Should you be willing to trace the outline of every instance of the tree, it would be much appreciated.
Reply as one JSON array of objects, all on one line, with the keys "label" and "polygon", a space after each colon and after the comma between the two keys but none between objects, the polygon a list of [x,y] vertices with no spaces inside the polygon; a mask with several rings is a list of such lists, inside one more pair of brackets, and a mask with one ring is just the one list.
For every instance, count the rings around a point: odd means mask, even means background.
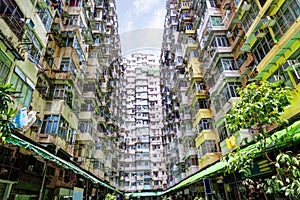
[{"label": "tree", "polygon": [[266,125],[271,125],[275,123],[281,124],[283,120],[280,116],[284,111],[284,108],[290,105],[291,99],[291,94],[290,90],[284,88],[278,87],[277,83],[270,83],[265,81],[258,85],[252,83],[248,85],[244,88],[239,88],[238,91],[240,97],[238,101],[236,101],[233,108],[229,112],[226,116],[227,126],[229,130],[234,133],[246,127],[250,128],[257,129],[260,134],[264,137],[268,136],[265,129]]},{"label": "tree", "polygon": [[[269,179],[265,179],[262,185],[267,193],[282,193],[294,199],[297,199],[300,193],[300,169],[299,165],[300,161],[300,156],[291,152],[287,153],[279,153],[274,161],[268,156],[267,149],[268,144],[267,139],[270,138],[270,134],[267,130],[268,125],[281,125],[284,121],[280,116],[284,111],[285,108],[291,104],[291,91],[288,89],[279,87],[278,83],[270,83],[265,81],[258,84],[252,83],[243,88],[238,89],[238,91],[240,98],[235,102],[233,107],[226,116],[227,126],[228,130],[232,133],[235,133],[241,129],[249,128],[254,130],[255,133],[254,138],[255,143],[254,147],[246,151],[242,151],[238,149],[234,152],[228,154],[224,159],[226,162],[225,172],[228,173],[237,172],[242,173],[246,176],[251,175],[251,168],[253,167],[256,154],[263,152],[265,157],[269,160],[276,172],[276,175]],[[276,137],[271,139],[275,141]]]},{"label": "tree", "polygon": [[15,92],[15,90],[10,83],[5,85],[4,84],[0,84],[0,129],[0,137],[1,141],[5,142],[7,137],[8,136],[12,133],[13,129],[11,125],[11,123],[12,119],[16,112],[16,110],[11,107],[12,102],[13,104],[13,99],[12,97]]}]

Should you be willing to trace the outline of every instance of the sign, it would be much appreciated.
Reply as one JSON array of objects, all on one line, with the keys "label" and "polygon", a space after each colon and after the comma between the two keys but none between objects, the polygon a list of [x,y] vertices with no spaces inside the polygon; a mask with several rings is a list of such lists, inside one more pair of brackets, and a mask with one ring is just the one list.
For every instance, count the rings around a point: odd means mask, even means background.
[{"label": "sign", "polygon": [[207,194],[211,195],[212,193],[209,179],[207,178],[205,178],[203,179],[204,187],[205,194]]}]

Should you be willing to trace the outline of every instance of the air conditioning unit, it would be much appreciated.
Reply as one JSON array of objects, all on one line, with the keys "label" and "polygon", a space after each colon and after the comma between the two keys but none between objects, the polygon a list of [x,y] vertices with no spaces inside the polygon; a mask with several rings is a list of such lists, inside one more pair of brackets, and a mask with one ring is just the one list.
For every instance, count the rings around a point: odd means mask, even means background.
[{"label": "air conditioning unit", "polygon": [[50,5],[49,4],[48,0],[38,0],[37,2],[37,6],[40,8],[45,8]]}]

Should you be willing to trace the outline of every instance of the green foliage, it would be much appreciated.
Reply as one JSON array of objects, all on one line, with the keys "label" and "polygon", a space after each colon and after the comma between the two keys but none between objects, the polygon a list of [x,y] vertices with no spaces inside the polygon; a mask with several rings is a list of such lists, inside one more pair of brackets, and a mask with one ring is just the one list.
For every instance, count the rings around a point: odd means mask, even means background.
[{"label": "green foliage", "polygon": [[194,200],[204,200],[204,198],[202,197],[195,197]]},{"label": "green foliage", "polygon": [[[271,165],[275,167],[277,174],[271,178],[265,180],[262,184],[266,193],[283,193],[293,199],[297,199],[299,197],[300,189],[300,159],[299,155],[292,155],[292,153],[282,153],[278,155],[275,162],[270,159],[267,153],[267,139],[269,136],[266,132],[265,126],[275,124],[273,123],[280,124],[283,122],[280,116],[284,111],[285,108],[291,104],[291,91],[280,87],[275,83],[263,82],[259,85],[252,83],[243,88],[238,90],[240,96],[239,100],[235,102],[234,107],[230,110],[226,116],[227,126],[229,130],[233,133],[245,128],[251,128],[257,130],[253,140],[257,142],[254,148],[245,150],[236,149],[236,152],[230,153],[222,159],[226,161],[225,173],[237,172],[242,173],[246,176],[251,175],[251,169],[254,163],[255,154],[259,152],[264,152],[265,156],[269,161]],[[261,191],[263,193],[262,188]]]},{"label": "green foliage", "polygon": [[113,193],[114,194],[107,193],[105,197],[105,200],[116,200],[117,198],[117,196]]},{"label": "green foliage", "polygon": [[226,161],[225,168],[225,173],[228,174],[236,172],[242,173],[246,176],[252,175],[251,174],[251,169],[254,165],[255,151],[258,149],[254,148],[247,151],[242,151],[232,152],[226,155],[226,156],[222,159]]},{"label": "green foliage", "polygon": [[14,103],[13,102],[11,95],[13,95],[15,92],[14,88],[9,84],[7,85],[0,84],[0,129],[0,137],[1,141],[5,142],[7,137],[8,136],[12,133],[12,129],[10,125],[12,118],[15,115],[16,111],[15,109],[11,108],[10,104]]},{"label": "green foliage", "polygon": [[292,199],[298,199],[300,196],[300,154],[293,155],[292,152],[287,152],[285,153],[280,153],[276,158],[276,162],[275,164],[276,170],[278,174],[273,176],[272,177],[265,180],[265,183],[263,183],[264,188],[267,194],[268,193],[279,193],[281,192]]},{"label": "green foliage", "polygon": [[244,88],[239,88],[238,91],[240,97],[238,101],[235,102],[234,107],[230,110],[226,116],[227,126],[230,131],[234,133],[246,127],[256,128],[262,133],[264,125],[270,125],[274,123],[280,124],[282,121],[279,114],[283,113],[285,107],[290,106],[291,98],[291,91],[283,88],[278,87],[277,83],[270,83],[265,81],[258,85],[252,83],[248,85]]}]

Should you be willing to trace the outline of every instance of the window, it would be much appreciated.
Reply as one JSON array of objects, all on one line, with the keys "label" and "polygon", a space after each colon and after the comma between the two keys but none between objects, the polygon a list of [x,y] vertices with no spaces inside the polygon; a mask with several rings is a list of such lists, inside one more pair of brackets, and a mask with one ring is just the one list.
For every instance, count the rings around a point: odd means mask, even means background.
[{"label": "window", "polygon": [[73,7],[82,7],[82,0],[70,0],[70,6]]},{"label": "window", "polygon": [[33,45],[29,45],[31,46],[28,50],[28,57],[30,61],[34,63],[34,64],[39,63],[40,58],[42,54],[42,48],[43,48],[36,36],[34,32],[30,30],[27,30],[24,40],[32,42]]},{"label": "window", "polygon": [[[54,84],[56,85],[51,86],[50,93],[50,97],[54,99],[63,99],[65,100],[67,104],[71,104],[72,102],[73,93],[72,92],[72,87],[70,86],[58,84]],[[72,105],[68,105],[70,106]]]},{"label": "window", "polygon": [[291,72],[294,79],[297,85],[298,83],[299,85],[300,79],[300,67],[299,63],[296,65],[294,65],[292,66],[293,70]]},{"label": "window", "polygon": [[216,113],[218,113],[221,109],[221,107],[219,99],[219,95],[217,96],[213,99],[213,101],[212,105]]},{"label": "window", "polygon": [[236,60],[237,67],[240,68],[247,59],[247,54],[245,53],[241,54],[240,54]]},{"label": "window", "polygon": [[297,18],[300,14],[300,2],[297,0],[292,0],[290,1],[284,1],[283,5],[280,8],[274,17],[276,18],[276,22],[274,26],[273,27],[274,34],[279,38],[281,38],[296,20]]},{"label": "window", "polygon": [[31,101],[34,85],[22,72],[17,66],[15,69],[15,73],[12,74],[11,81],[12,84],[18,93],[19,91],[20,93],[18,96],[17,101],[26,107],[29,107]]},{"label": "window", "polygon": [[75,68],[75,66],[71,58],[62,58],[60,66],[60,71],[67,72],[74,72]]},{"label": "window", "polygon": [[48,32],[49,32],[51,27],[52,21],[53,20],[51,15],[48,9],[46,8],[40,8],[42,9],[37,8],[37,12],[44,26],[47,31]]},{"label": "window", "polygon": [[201,144],[201,157],[208,153],[218,152],[217,151],[217,149],[215,140],[206,140],[205,142]]},{"label": "window", "polygon": [[211,26],[221,26],[222,21],[222,17],[220,16],[211,16]]},{"label": "window", "polygon": [[80,121],[78,125],[78,128],[81,133],[84,133],[91,132],[93,124],[91,123],[93,122],[87,121]]},{"label": "window", "polygon": [[1,18],[6,21],[6,22],[10,28],[18,38],[20,41],[22,38],[24,30],[23,26],[24,26],[23,22],[21,22],[20,18],[24,18],[24,16],[22,12],[15,2],[16,1],[6,0],[1,0],[0,3],[0,8]]},{"label": "window", "polygon": [[206,87],[204,82],[195,82],[194,86],[193,87],[194,90],[196,90],[196,92],[200,92],[206,90]]},{"label": "window", "polygon": [[48,134],[55,135],[57,133],[58,129],[59,119],[59,115],[45,115],[44,118],[42,127],[41,132],[43,134]]},{"label": "window", "polygon": [[250,27],[253,23],[253,22],[257,15],[260,9],[259,8],[256,2],[257,1],[250,1],[251,6],[249,11],[247,11],[244,15],[242,19],[242,23],[244,30],[245,34],[249,29]]},{"label": "window", "polygon": [[222,90],[222,94],[220,95],[221,97],[221,104],[223,105],[227,102],[228,102],[229,99],[233,97],[237,97],[239,96],[236,90],[237,88],[241,87],[241,83],[239,82],[230,82],[226,83],[226,84]]},{"label": "window", "polygon": [[208,109],[209,108],[209,104],[207,100],[205,99],[198,99],[198,101],[196,105],[196,110],[203,109]]},{"label": "window", "polygon": [[95,6],[99,7],[97,6],[102,7],[103,7],[103,5],[104,1],[95,1]]},{"label": "window", "polygon": [[[94,111],[95,107],[95,104],[93,100],[85,100],[84,104],[82,104],[81,111]],[[101,112],[102,112],[101,115],[104,116],[104,110],[102,107]]]},{"label": "window", "polygon": [[260,61],[264,58],[274,45],[272,37],[269,32],[268,32],[265,37],[261,38],[258,43],[257,43],[253,49],[254,58],[257,65]]},{"label": "window", "polygon": [[212,127],[211,118],[202,118],[198,124],[199,133],[203,131],[204,130],[212,129]]},{"label": "window", "polygon": [[86,83],[84,86],[83,90],[87,92],[95,92],[96,90],[95,83]]},{"label": "window", "polygon": [[228,134],[225,123],[223,122],[218,128],[217,126],[219,138],[220,142],[221,141],[225,140],[228,136]]},{"label": "window", "polygon": [[215,36],[214,41],[213,39],[212,47],[228,47],[229,45],[228,38],[225,36]]},{"label": "window", "polygon": [[65,140],[72,139],[71,142],[73,139],[72,133],[71,132],[69,136],[69,134],[70,128],[69,130],[69,125],[66,120],[62,117],[61,117],[59,122],[58,132],[57,132],[59,136]]},{"label": "window", "polygon": [[7,57],[1,52],[3,51],[0,51],[0,83],[5,83],[8,75],[9,73],[10,68],[8,67],[12,64],[11,63]]}]

